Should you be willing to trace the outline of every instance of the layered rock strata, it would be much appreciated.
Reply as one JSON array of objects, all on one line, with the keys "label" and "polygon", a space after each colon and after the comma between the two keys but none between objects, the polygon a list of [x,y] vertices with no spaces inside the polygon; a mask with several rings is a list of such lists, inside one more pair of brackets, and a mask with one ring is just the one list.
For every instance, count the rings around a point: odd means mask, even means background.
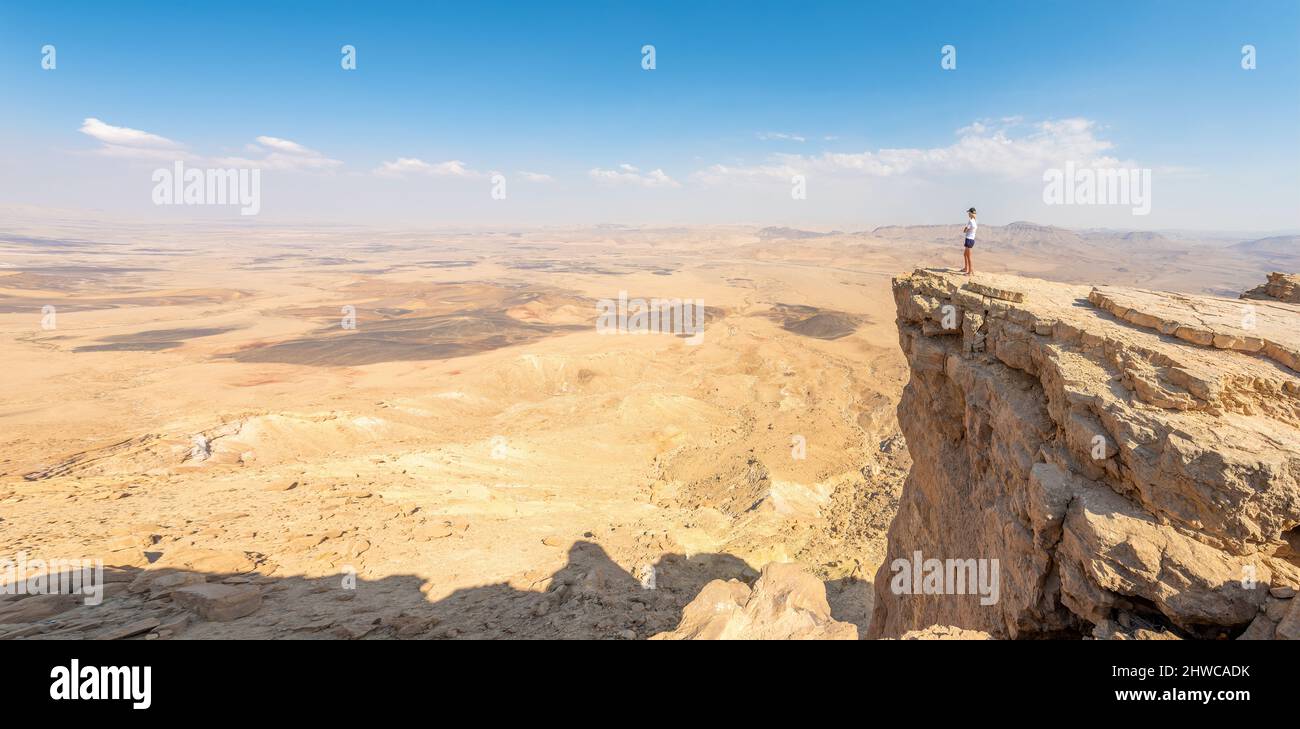
[{"label": "layered rock strata", "polygon": [[914,462],[889,536],[886,559],[876,578],[871,637],[898,637],[936,625],[985,632],[996,638],[1087,637],[1112,638],[1293,638],[1300,621],[1300,600],[1293,599],[1300,575],[1300,306],[1272,298],[1266,303],[1109,287],[1072,286],[1019,277],[918,270],[893,282],[900,342],[912,370],[897,413]]}]

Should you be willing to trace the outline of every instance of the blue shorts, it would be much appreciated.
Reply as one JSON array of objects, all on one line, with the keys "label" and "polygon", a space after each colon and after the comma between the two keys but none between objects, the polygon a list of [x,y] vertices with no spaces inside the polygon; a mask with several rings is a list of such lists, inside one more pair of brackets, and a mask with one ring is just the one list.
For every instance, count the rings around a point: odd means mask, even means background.
[{"label": "blue shorts", "polygon": [[965,248],[973,248],[975,245],[975,238],[966,238],[964,244]]}]

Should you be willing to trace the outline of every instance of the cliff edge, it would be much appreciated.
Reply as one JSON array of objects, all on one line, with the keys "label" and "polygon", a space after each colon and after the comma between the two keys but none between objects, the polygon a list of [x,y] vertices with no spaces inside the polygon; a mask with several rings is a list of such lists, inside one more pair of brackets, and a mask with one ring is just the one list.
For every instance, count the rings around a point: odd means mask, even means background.
[{"label": "cliff edge", "polygon": [[1266,283],[1242,294],[1241,299],[1275,300],[1287,303],[1300,303],[1300,275],[1275,272],[1269,274]]},{"label": "cliff edge", "polygon": [[1121,288],[1074,286],[1012,276],[919,270],[893,280],[901,346],[912,371],[897,412],[914,463],[889,533],[886,559],[876,577],[871,637],[895,638],[936,625],[985,632],[996,638],[1075,637],[1136,638],[1300,638],[1300,528],[1300,306],[1271,295],[1266,303]]}]

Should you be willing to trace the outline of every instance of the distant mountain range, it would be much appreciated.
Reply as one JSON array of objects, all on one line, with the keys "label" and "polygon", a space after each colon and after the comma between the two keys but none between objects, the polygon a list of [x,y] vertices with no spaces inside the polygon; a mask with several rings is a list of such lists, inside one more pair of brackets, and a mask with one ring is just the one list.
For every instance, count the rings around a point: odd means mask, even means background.
[{"label": "distant mountain range", "polygon": [[[1208,244],[1237,253],[1278,269],[1292,271],[1300,269],[1300,235],[1280,235],[1232,243],[1230,239],[1208,240],[1190,233],[1165,233],[1153,231],[1136,231],[1096,228],[1075,230],[1025,221],[1017,221],[1004,225],[981,224],[978,235],[979,241],[1038,251],[1059,251],[1082,250],[1099,246],[1138,246],[1148,251],[1164,251],[1170,254],[1189,252],[1191,246]],[[869,231],[844,232],[840,231],[822,232],[779,226],[764,227],[756,233],[760,239],[809,240],[823,238],[869,238],[942,244],[952,243],[960,238],[964,226],[960,223],[943,225],[895,225],[881,226]]]},{"label": "distant mountain range", "polygon": [[[1067,247],[1085,244],[1085,238],[1091,239],[1099,236],[1094,232],[1081,233],[1059,227],[1019,221],[1001,226],[984,224],[980,226],[977,237],[982,241],[1028,246],[1037,248],[1050,246]],[[946,225],[890,226],[879,227],[867,234],[872,237],[903,240],[921,240],[945,243],[954,241],[961,237],[964,224]]]},{"label": "distant mountain range", "polygon": [[1293,258],[1300,257],[1300,236],[1294,235],[1268,237],[1246,241],[1230,246],[1230,249],[1253,255],[1265,257],[1278,257]]},{"label": "distant mountain range", "polygon": [[845,235],[842,231],[835,231],[824,233],[814,231],[810,231],[786,227],[770,226],[759,230],[757,234],[760,239],[807,239]]}]

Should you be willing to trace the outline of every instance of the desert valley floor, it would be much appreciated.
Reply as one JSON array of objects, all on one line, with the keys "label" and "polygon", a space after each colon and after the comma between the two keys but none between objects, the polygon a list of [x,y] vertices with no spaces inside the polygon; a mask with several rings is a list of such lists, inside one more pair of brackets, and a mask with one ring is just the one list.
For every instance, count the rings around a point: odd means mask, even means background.
[{"label": "desert valley floor", "polygon": [[[33,637],[544,637],[645,638],[676,628],[683,607],[713,578],[753,579],[768,562],[797,562],[825,583],[834,617],[866,631],[872,584],[910,460],[894,414],[909,372],[898,345],[890,278],[919,266],[959,268],[958,226],[927,226],[824,235],[791,229],[599,227],[453,231],[177,225],[166,228],[60,220],[0,229],[0,355],[6,380],[0,410],[0,554],[102,559],[112,567],[104,606],[76,607],[60,597],[0,604],[0,628]],[[976,267],[1075,283],[1126,285],[1233,297],[1264,280],[1265,271],[1298,269],[1293,241],[1205,239],[1015,224],[982,227]],[[702,342],[671,335],[601,334],[595,328],[596,301],[627,296],[704,300],[708,314]],[[235,621],[195,620],[163,597],[194,576],[261,588],[261,608]]]}]

